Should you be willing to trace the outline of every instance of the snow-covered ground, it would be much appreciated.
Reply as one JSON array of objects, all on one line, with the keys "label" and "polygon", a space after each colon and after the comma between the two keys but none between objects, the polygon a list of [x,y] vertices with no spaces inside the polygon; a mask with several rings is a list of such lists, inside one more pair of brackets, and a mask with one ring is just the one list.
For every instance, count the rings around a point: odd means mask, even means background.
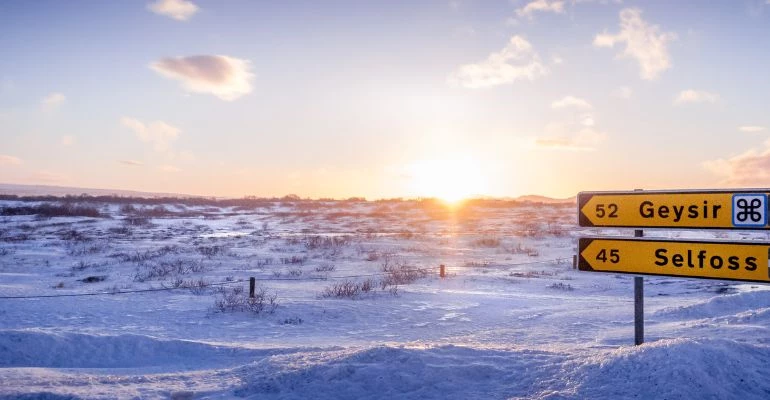
[{"label": "snow-covered ground", "polygon": [[[633,235],[629,230],[581,230],[576,227],[575,205],[486,202],[453,210],[427,201],[358,202],[276,201],[253,207],[221,207],[166,204],[162,210],[140,205],[94,204],[103,217],[41,217],[34,215],[0,216],[0,398],[49,399],[92,398],[208,398],[299,399],[422,398],[434,399],[513,398],[667,398],[770,398],[770,383],[765,373],[770,366],[770,290],[762,285],[661,277],[645,279],[645,345],[633,346],[633,276],[581,272],[571,269],[579,235]],[[647,230],[650,237],[728,238],[769,241],[765,233],[749,233]],[[256,277],[260,312],[247,311],[248,278]],[[0,208],[27,207],[39,204],[4,200]],[[446,265],[448,277],[439,278],[439,264]]]}]

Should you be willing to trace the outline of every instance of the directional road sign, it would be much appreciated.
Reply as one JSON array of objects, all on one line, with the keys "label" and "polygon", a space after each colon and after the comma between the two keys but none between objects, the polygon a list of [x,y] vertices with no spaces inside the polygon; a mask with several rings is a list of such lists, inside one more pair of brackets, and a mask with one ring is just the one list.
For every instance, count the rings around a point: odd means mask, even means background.
[{"label": "directional road sign", "polygon": [[578,194],[578,207],[579,225],[583,227],[671,228],[740,229],[770,229],[768,217],[768,196],[770,189],[762,190],[754,190],[720,191],[637,191],[615,192],[582,192]]},{"label": "directional road sign", "polygon": [[656,275],[761,282],[770,282],[770,271],[768,266],[770,243],[660,240],[654,240],[622,238],[579,238],[579,257],[578,270],[586,271]]}]

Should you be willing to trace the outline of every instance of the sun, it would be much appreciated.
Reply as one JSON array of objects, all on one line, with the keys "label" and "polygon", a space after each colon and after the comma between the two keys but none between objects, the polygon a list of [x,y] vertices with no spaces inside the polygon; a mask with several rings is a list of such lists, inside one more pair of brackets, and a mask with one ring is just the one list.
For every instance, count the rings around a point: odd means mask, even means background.
[{"label": "sun", "polygon": [[487,189],[487,179],[478,162],[468,156],[461,158],[424,160],[413,163],[409,169],[411,179],[412,191],[416,196],[437,198],[451,204],[456,204],[471,197],[480,195],[485,193]]}]

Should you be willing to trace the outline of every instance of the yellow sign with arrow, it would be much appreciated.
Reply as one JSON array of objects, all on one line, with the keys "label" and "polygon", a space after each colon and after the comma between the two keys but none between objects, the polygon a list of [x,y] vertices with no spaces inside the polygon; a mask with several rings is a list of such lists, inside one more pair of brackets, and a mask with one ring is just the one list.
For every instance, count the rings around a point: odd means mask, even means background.
[{"label": "yellow sign with arrow", "polygon": [[697,241],[654,240],[615,238],[610,239],[600,238],[579,238],[579,257],[578,270],[585,271],[655,275],[760,282],[770,282],[769,255],[770,243]]},{"label": "yellow sign with arrow", "polygon": [[768,218],[768,190],[746,190],[744,191],[638,191],[616,192],[582,192],[578,194],[578,214],[579,226],[586,227],[671,228],[714,229],[770,229]]}]

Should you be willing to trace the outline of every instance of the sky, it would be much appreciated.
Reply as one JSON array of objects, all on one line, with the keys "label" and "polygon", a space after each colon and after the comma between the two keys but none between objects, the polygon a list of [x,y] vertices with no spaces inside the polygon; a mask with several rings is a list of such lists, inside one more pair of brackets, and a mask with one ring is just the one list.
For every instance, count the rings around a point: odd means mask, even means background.
[{"label": "sky", "polygon": [[0,183],[87,187],[234,197],[298,195],[309,198],[350,198],[513,196],[532,194],[569,198],[580,191],[604,190],[768,187],[770,175],[770,0],[699,1],[561,0],[327,1],[148,0],[138,1],[3,1],[0,6]]}]

